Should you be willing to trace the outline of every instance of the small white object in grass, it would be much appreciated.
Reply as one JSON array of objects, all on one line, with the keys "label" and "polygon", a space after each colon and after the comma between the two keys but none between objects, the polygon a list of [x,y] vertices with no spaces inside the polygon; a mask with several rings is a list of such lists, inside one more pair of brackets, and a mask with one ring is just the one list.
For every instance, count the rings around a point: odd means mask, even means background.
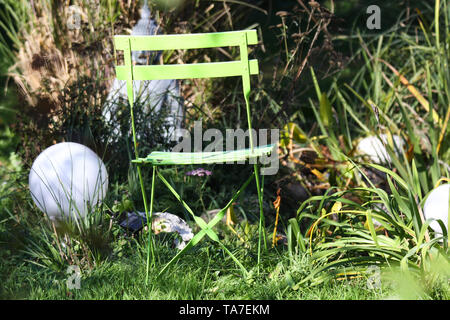
[{"label": "small white object in grass", "polygon": [[[179,234],[182,240],[181,242],[177,239],[175,239],[175,246],[181,251],[186,245],[193,237],[192,229],[189,226],[184,220],[177,216],[173,214],[166,212],[157,212],[153,214],[152,229],[156,235],[161,232],[165,232],[169,233],[171,232],[175,232]],[[145,218],[145,212],[138,212],[138,214]]]},{"label": "small white object in grass", "polygon": [[[384,144],[389,145],[388,138],[386,134],[381,134],[379,139],[377,136],[371,136],[364,138],[358,143],[357,147],[357,151],[359,154],[368,156],[372,162],[378,164],[382,164],[391,162],[391,159],[386,149]],[[394,144],[393,149],[398,156],[400,155],[398,151],[402,150],[405,144],[403,139],[397,135],[392,136]]]},{"label": "small white object in grass", "polygon": [[[448,217],[450,213],[450,201],[450,184],[443,184],[431,191],[426,200],[424,206],[424,213],[425,219],[434,219],[436,220],[441,219],[448,231]],[[432,221],[430,226],[436,233],[443,234],[443,230],[437,221]]]},{"label": "small white object in grass", "polygon": [[84,217],[88,211],[89,206],[93,207],[103,200],[108,188],[108,175],[104,164],[100,158],[92,150],[81,144],[70,142],[63,142],[51,146],[43,151],[34,161],[29,176],[29,186],[33,201],[41,211],[47,214],[52,220],[59,219],[66,217]]}]

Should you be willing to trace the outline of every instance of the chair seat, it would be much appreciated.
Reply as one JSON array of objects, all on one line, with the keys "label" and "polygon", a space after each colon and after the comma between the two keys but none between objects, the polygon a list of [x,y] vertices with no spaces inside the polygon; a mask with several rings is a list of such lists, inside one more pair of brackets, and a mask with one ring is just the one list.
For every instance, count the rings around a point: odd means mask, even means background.
[{"label": "chair seat", "polygon": [[253,152],[249,149],[245,149],[230,151],[204,152],[162,152],[156,151],[152,152],[146,157],[133,160],[131,162],[141,164],[148,163],[154,165],[178,165],[201,164],[207,164],[231,162],[240,161],[244,161],[248,159],[255,158],[269,154],[273,151],[275,144],[254,147]]}]

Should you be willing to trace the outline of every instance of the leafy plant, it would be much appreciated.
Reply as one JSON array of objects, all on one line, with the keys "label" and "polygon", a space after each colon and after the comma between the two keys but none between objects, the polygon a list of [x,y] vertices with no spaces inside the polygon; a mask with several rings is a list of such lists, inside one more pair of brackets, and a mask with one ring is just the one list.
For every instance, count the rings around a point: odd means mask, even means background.
[{"label": "leafy plant", "polygon": [[[365,99],[350,85],[344,84],[363,106],[371,119],[364,124],[347,101],[351,98],[335,83],[330,90],[333,97],[329,101],[316,85],[317,96],[320,103],[319,112],[315,111],[318,123],[333,160],[341,162],[341,174],[352,172],[351,180],[330,189],[324,195],[311,197],[301,205],[297,212],[297,219],[290,224],[293,243],[301,251],[309,251],[314,261],[324,263],[314,273],[297,284],[297,288],[308,283],[316,284],[332,278],[347,277],[362,277],[370,264],[385,267],[399,266],[403,271],[410,270],[423,276],[430,272],[429,265],[434,256],[440,256],[448,264],[448,233],[435,237],[429,227],[430,221],[423,218],[422,205],[427,195],[442,179],[450,175],[447,153],[449,147],[443,147],[444,139],[449,133],[447,125],[450,105],[445,93],[448,89],[449,68],[439,68],[449,64],[448,50],[442,49],[449,40],[448,35],[442,36],[438,33],[442,25],[448,29],[448,4],[436,1],[434,20],[431,27],[426,28],[422,22],[423,16],[419,15],[419,24],[423,34],[421,38],[405,33],[397,34],[393,32],[386,35],[388,42],[383,46],[385,35],[379,36],[375,53],[370,53],[368,45],[361,40],[362,53],[366,63],[352,84],[364,92]],[[352,160],[352,137],[348,125],[349,121],[339,112],[333,117],[332,103],[343,107],[363,132],[377,135],[383,131],[402,136],[409,142],[409,149],[396,153],[393,145],[385,144],[391,160],[385,166],[374,164],[359,164],[356,159]],[[389,57],[391,52],[401,52],[405,45],[410,53],[400,72],[386,60],[397,61],[396,57]],[[385,176],[387,187],[376,185],[368,174],[368,169],[380,172]],[[309,222],[309,228],[302,234],[298,226]],[[415,81],[414,86],[406,79],[409,72]],[[349,147],[345,148],[338,137],[343,137]],[[426,92],[426,99],[419,91]]]}]

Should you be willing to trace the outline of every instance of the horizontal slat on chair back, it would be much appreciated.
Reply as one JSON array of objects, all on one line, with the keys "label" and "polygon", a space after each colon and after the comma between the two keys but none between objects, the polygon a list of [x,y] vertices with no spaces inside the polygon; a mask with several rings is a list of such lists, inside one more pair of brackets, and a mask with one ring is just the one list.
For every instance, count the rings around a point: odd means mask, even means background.
[{"label": "horizontal slat on chair back", "polygon": [[114,42],[116,50],[124,50],[128,48],[128,43],[130,43],[131,49],[133,51],[156,51],[163,50],[186,49],[192,49],[209,48],[233,46],[239,46],[242,42],[242,38],[247,36],[247,44],[250,45],[257,44],[257,35],[256,30],[247,30],[243,31],[237,31],[225,32],[190,34],[168,35],[138,36],[132,36],[120,35],[114,36]]},{"label": "horizontal slat on chair back", "polygon": [[[242,74],[242,63],[239,61],[232,61],[230,62],[221,62],[209,63],[189,64],[167,65],[163,65],[133,66],[133,80],[150,80],[202,78],[241,76]],[[128,66],[116,66],[116,78],[119,80],[127,80]],[[255,75],[259,73],[257,60],[249,60],[250,74]]]}]

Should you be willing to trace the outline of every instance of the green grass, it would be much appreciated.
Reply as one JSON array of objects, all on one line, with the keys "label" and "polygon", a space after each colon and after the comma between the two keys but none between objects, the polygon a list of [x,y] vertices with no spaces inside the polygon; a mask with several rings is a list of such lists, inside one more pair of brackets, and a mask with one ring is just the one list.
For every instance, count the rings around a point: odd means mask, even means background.
[{"label": "green grass", "polygon": [[[158,277],[159,272],[178,251],[170,246],[174,237],[160,233],[156,238],[156,265],[150,269],[149,284],[145,284],[146,274],[147,232],[134,237],[129,237],[113,219],[111,229],[103,227],[109,225],[109,215],[104,211],[97,211],[89,221],[90,225],[67,225],[73,240],[70,244],[60,236],[56,237],[46,218],[32,204],[26,190],[6,189],[0,211],[0,299],[303,299],[377,299],[382,297],[383,291],[368,289],[364,279],[354,280],[332,281],[313,287],[305,286],[294,291],[293,286],[308,276],[315,268],[308,254],[289,251],[285,244],[262,253],[261,264],[257,269],[257,223],[248,225],[244,222],[234,227],[246,241],[246,246],[220,221],[217,231],[224,243],[250,273],[244,278],[239,268],[230,257],[216,243],[204,239],[200,244],[189,251],[178,261],[169,267],[165,273]],[[82,273],[80,289],[68,290],[67,279],[71,276],[67,272],[68,265],[79,265]],[[124,192],[122,188],[116,190],[112,188],[106,201],[106,208],[111,201],[119,208],[121,204],[112,199]],[[104,249],[101,256],[94,255],[98,246]],[[16,183],[23,184],[23,176],[18,175]],[[104,228],[100,235],[91,232],[99,229]],[[65,248],[59,249],[63,240],[66,244]],[[82,234],[77,233],[80,227]]]},{"label": "green grass", "polygon": [[[10,189],[5,189],[0,207],[0,299],[303,299],[378,299],[383,297],[384,291],[367,289],[366,279],[330,281],[314,287],[305,286],[295,290],[294,285],[307,277],[317,266],[313,265],[308,254],[288,250],[287,245],[281,245],[262,253],[261,264],[257,269],[257,223],[247,224],[245,220],[234,228],[246,239],[246,246],[221,222],[216,230],[224,243],[250,273],[244,278],[239,268],[230,257],[216,243],[204,239],[199,245],[188,252],[159,277],[159,272],[178,251],[171,247],[173,236],[161,234],[156,237],[156,265],[150,269],[149,284],[145,285],[146,273],[147,233],[143,232],[135,237],[128,237],[114,219],[109,229],[109,215],[104,209],[113,202],[116,207],[129,203],[128,198],[118,202],[114,199],[125,192],[122,187],[116,189],[111,187],[103,211],[97,211],[89,221],[90,225],[82,224],[80,226],[69,224],[68,229],[72,240],[70,244],[60,236],[56,237],[45,216],[33,206],[27,190],[12,188],[16,184],[23,184],[24,175],[19,175]],[[67,288],[67,279],[71,276],[67,272],[68,265],[79,265],[82,273],[80,290]],[[104,251],[99,257],[95,253],[98,246]],[[91,231],[99,230],[103,227],[101,235]],[[67,247],[59,249],[63,240]],[[77,232],[81,227],[81,235]]]},{"label": "green grass", "polygon": [[[151,270],[149,284],[145,285],[146,270],[144,258],[136,254],[102,264],[91,271],[82,275],[79,289],[68,290],[66,282],[69,275],[64,273],[56,273],[25,263],[13,264],[9,270],[2,270],[2,285],[0,291],[0,298],[5,299],[196,299],[296,299],[300,300],[311,299],[378,299],[383,297],[384,291],[368,289],[364,280],[354,280],[333,282],[312,288],[306,287],[296,291],[291,288],[292,283],[305,276],[305,270],[309,268],[306,257],[299,256],[292,264],[285,259],[286,255],[278,255],[274,253],[264,256],[265,260],[272,260],[259,275],[255,274],[244,280],[232,264],[225,265],[210,257],[214,249],[205,247],[196,252],[191,252],[159,278],[155,279],[158,272],[157,267]],[[289,274],[284,271],[277,275],[269,275],[276,270],[289,270]]]}]

